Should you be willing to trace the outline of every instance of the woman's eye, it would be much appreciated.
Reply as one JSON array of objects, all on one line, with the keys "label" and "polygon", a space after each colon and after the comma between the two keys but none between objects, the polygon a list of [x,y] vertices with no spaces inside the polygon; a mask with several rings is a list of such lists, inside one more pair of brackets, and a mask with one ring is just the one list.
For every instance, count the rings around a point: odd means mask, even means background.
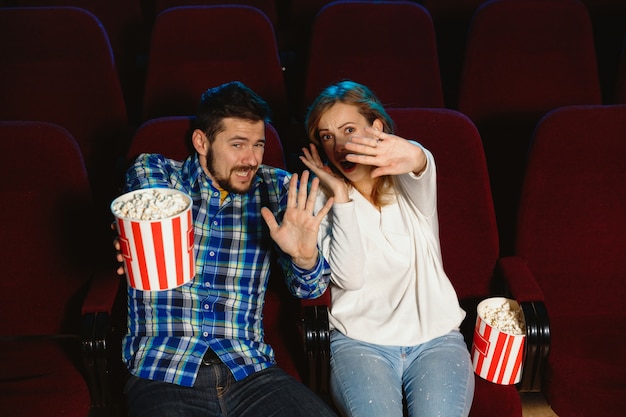
[{"label": "woman's eye", "polygon": [[322,140],[320,141],[327,141],[331,139],[332,139],[332,135],[328,134],[324,134],[326,135],[321,135],[320,139]]},{"label": "woman's eye", "polygon": [[349,134],[350,134],[356,131],[356,128],[352,127],[348,127],[347,129],[346,127],[346,133]]}]

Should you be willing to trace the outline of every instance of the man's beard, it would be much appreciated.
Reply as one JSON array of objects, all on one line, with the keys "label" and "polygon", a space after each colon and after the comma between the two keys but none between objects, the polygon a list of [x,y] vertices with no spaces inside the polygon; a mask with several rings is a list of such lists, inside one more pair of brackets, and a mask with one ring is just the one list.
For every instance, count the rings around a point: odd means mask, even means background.
[{"label": "man's beard", "polygon": [[[215,158],[211,148],[209,148],[207,155],[207,167],[213,178],[216,181],[220,188],[230,193],[239,194],[244,194],[248,192],[253,184],[251,180],[247,187],[243,188],[236,186],[231,180],[231,175],[225,178],[221,177],[216,173],[215,166]],[[231,174],[235,171],[248,170],[255,172],[258,167],[247,165],[241,165],[231,168],[229,173]]]}]

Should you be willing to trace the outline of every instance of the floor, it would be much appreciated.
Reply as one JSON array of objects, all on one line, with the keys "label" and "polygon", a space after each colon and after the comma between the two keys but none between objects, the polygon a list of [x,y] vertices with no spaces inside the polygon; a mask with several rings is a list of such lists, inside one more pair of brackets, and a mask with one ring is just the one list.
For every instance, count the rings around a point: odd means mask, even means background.
[{"label": "floor", "polygon": [[[542,393],[521,393],[522,404],[523,408],[523,417],[559,417],[552,410],[546,400]],[[90,417],[113,417],[119,415],[108,410],[94,408],[90,413]]]},{"label": "floor", "polygon": [[523,417],[558,417],[550,407],[542,393],[521,393],[522,402],[523,408]]},{"label": "floor", "polygon": [[[521,393],[523,408],[523,417],[559,417],[552,410],[541,393]],[[89,417],[111,417],[116,414],[111,414],[110,410],[92,409]]]}]

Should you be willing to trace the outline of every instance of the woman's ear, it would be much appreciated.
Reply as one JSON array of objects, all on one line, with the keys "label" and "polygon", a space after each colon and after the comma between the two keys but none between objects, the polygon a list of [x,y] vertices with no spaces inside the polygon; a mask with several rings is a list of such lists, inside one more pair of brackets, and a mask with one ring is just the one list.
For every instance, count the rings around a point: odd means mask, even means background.
[{"label": "woman's ear", "polygon": [[207,155],[209,143],[205,133],[199,129],[195,129],[192,134],[192,142],[193,146],[198,154],[203,156]]},{"label": "woman's ear", "polygon": [[383,131],[384,126],[381,120],[377,118],[378,119],[375,119],[372,125],[372,127],[380,131]]}]

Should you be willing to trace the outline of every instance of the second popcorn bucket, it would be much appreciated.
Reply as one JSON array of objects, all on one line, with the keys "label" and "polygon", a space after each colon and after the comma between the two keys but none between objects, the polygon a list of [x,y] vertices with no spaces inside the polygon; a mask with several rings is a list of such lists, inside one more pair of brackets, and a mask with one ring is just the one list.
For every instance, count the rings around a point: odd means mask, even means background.
[{"label": "second popcorn bucket", "polygon": [[192,210],[192,200],[188,195],[177,190],[164,188],[151,188],[132,191],[120,196],[111,203],[111,210],[115,216],[128,284],[133,288],[146,291],[161,291],[175,288],[192,280],[195,275],[195,261]]},{"label": "second popcorn bucket", "polygon": [[484,300],[478,304],[476,321],[471,352],[472,360],[475,373],[484,379],[497,384],[510,385],[520,382],[522,374],[525,340],[526,336],[525,323],[519,304],[514,300],[501,297],[495,297]]}]

